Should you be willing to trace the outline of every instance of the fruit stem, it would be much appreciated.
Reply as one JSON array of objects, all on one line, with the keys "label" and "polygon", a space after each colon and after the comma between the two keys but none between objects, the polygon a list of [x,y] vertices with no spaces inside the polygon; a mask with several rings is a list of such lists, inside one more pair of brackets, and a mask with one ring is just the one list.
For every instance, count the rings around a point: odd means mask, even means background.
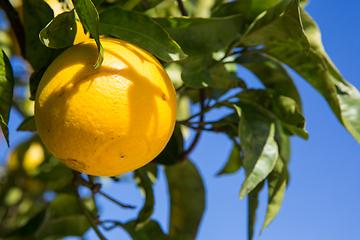
[{"label": "fruit stem", "polygon": [[25,35],[23,26],[19,17],[18,13],[13,7],[9,1],[10,0],[0,0],[0,6],[5,12],[7,16],[14,31],[19,44],[22,56],[26,59],[25,48]]},{"label": "fruit stem", "polygon": [[73,183],[74,190],[75,196],[79,204],[83,211],[85,216],[87,219],[89,223],[96,233],[101,240],[106,240],[106,239],[99,230],[97,226],[97,224],[94,220],[94,219],[91,215],[91,214],[84,204],[81,197],[80,196],[78,190],[79,185],[82,178],[80,173],[75,171],[73,171],[73,175],[74,175],[72,183]]}]

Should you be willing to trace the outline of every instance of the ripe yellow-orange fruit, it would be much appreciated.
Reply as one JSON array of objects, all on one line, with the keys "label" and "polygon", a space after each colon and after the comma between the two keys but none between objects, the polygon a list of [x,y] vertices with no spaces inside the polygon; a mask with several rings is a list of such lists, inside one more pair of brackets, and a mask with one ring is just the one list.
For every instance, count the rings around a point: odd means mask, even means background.
[{"label": "ripe yellow-orange fruit", "polygon": [[99,54],[94,40],[89,40],[69,48],[56,58],[46,71],[42,78],[38,87],[35,102],[35,119],[39,135],[50,152],[67,166],[77,171],[93,175],[104,176],[114,176],[132,171],[144,165],[154,159],[164,148],[172,134],[176,119],[176,94],[171,81],[161,64],[148,52],[134,45],[124,41],[104,37],[101,41],[104,49],[104,61],[100,67],[96,69],[92,68]]}]

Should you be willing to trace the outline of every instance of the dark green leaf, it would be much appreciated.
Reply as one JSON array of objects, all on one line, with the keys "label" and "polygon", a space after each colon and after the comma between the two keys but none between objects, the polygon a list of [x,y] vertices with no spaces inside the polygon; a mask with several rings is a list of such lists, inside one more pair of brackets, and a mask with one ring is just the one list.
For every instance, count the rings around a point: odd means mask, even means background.
[{"label": "dark green leaf", "polygon": [[0,123],[1,129],[6,140],[8,147],[9,145],[9,136],[8,123],[9,119],[10,111],[12,104],[13,95],[14,81],[12,67],[10,63],[8,58],[2,49],[0,49],[0,86]]},{"label": "dark green leaf", "polygon": [[239,33],[242,26],[242,17],[238,15],[232,17],[207,19],[203,18],[189,18],[185,17],[171,18],[154,18],[153,20],[160,24],[181,47],[184,51],[184,52],[190,56],[197,56],[218,51],[228,46]]},{"label": "dark green leaf", "polygon": [[20,125],[17,130],[18,131],[25,131],[36,132],[37,130],[36,124],[35,121],[34,116],[29,117],[25,118],[23,122]]},{"label": "dark green leaf", "polygon": [[[51,203],[48,208],[47,219],[37,231],[35,236],[39,239],[43,239],[47,237],[51,237],[56,239],[68,236],[81,236],[91,227],[83,212],[79,205],[78,201],[74,195],[66,194],[59,194]],[[95,209],[91,208],[90,211],[92,211]]]},{"label": "dark green leaf", "polygon": [[198,227],[202,217],[203,212],[205,208],[205,192],[201,177],[196,168],[189,160],[184,160],[182,163],[170,166],[166,166],[165,171],[168,183],[170,198],[170,219],[169,236],[176,240],[193,240],[196,236]]},{"label": "dark green leaf", "polygon": [[234,88],[240,87],[242,88],[246,88],[246,85],[244,81],[238,77],[237,76],[236,71],[230,71],[226,69],[223,63],[217,63],[217,64],[209,69],[211,75],[214,81],[209,83],[209,87],[219,89],[228,90]]},{"label": "dark green leaf", "polygon": [[248,240],[251,240],[253,236],[254,229],[256,217],[256,212],[258,205],[258,195],[264,185],[264,181],[262,181],[262,182],[258,184],[254,190],[249,193],[248,198]]},{"label": "dark green leaf", "polygon": [[152,186],[152,182],[149,177],[145,167],[143,167],[136,170],[135,171],[135,179],[138,185],[142,188],[144,193],[145,193],[145,202],[143,207],[139,213],[138,217],[136,221],[136,228],[140,227],[147,223],[150,219],[152,215],[154,209],[154,205],[155,203],[153,190]]},{"label": "dark green leaf", "polygon": [[290,157],[290,150],[291,152],[290,144],[290,140],[289,135],[286,134],[280,121],[275,121],[275,127],[276,131],[275,135],[275,139],[278,145],[279,149],[279,157],[287,164],[289,163]]},{"label": "dark green leaf", "polygon": [[282,65],[276,61],[270,58],[263,55],[257,54],[244,54],[237,58],[236,57],[236,62],[247,68],[254,73],[263,84],[267,88],[274,89],[277,94],[286,96],[294,99],[301,112],[302,107],[301,100],[297,89],[294,84],[292,79]]},{"label": "dark green leaf", "polygon": [[4,237],[8,237],[10,239],[28,239],[26,238],[32,239],[31,237],[33,236],[42,224],[46,218],[46,209],[43,209],[34,216],[30,218],[30,220],[23,226],[11,232]]},{"label": "dark green leaf", "polygon": [[176,125],[173,133],[168,143],[165,148],[154,160],[154,162],[165,165],[172,165],[178,163],[180,159],[180,155],[183,151],[183,138],[182,133],[179,126],[177,125]]},{"label": "dark green leaf", "polygon": [[42,29],[52,20],[54,15],[53,11],[50,7],[45,1],[41,0],[24,0],[23,3],[24,27],[25,35],[25,39],[26,57],[32,66],[35,71],[47,65],[50,59],[51,54],[55,50],[45,47],[41,42],[39,38],[39,34]]},{"label": "dark green leaf", "polygon": [[243,164],[246,174],[246,178],[241,187],[239,197],[242,199],[267,177],[274,167],[278,156],[278,147],[274,138],[275,134],[275,126],[272,119],[263,114],[257,109],[248,104],[238,103],[241,113],[241,118],[239,126],[239,136],[244,158],[243,159]]},{"label": "dark green leaf", "polygon": [[268,203],[266,216],[264,224],[261,231],[263,231],[277,215],[280,209],[284,195],[287,183],[287,170],[286,166],[281,158],[278,159],[274,168],[267,178],[268,186]]},{"label": "dark green leaf", "polygon": [[81,22],[83,25],[86,31],[88,31],[95,40],[96,43],[98,48],[99,53],[97,61],[94,66],[95,69],[99,67],[102,64],[103,60],[104,51],[102,46],[100,42],[99,35],[100,30],[99,29],[99,15],[96,8],[92,2],[91,0],[72,0],[73,4]]},{"label": "dark green leaf", "polygon": [[151,19],[147,16],[143,14],[131,11],[127,11],[119,7],[113,7],[105,10],[100,13],[100,26],[101,34],[107,34],[124,40],[144,48],[159,58],[165,61],[177,61],[186,58],[186,56],[176,42],[169,37],[168,33]]},{"label": "dark green leaf", "polygon": [[242,158],[240,155],[240,147],[236,141],[233,141],[233,148],[231,152],[227,162],[223,169],[216,175],[219,175],[233,173],[234,173],[239,170],[242,165]]},{"label": "dark green leaf", "polygon": [[212,62],[212,57],[210,56],[205,56],[207,57],[197,59],[189,62],[184,66],[181,75],[183,82],[188,85],[188,86],[197,88],[206,87],[212,82],[213,82],[213,79],[208,69],[208,65]]},{"label": "dark green leaf", "polygon": [[170,240],[171,238],[165,234],[164,233],[159,224],[155,221],[151,220],[147,223],[141,227],[137,228],[136,227],[136,219],[125,224],[115,223],[118,225],[124,228],[134,240]]},{"label": "dark green leaf", "polygon": [[43,44],[48,47],[53,48],[63,48],[72,46],[77,32],[77,27],[75,21],[75,15],[74,10],[68,12],[64,12],[56,16],[40,33],[40,39]]}]

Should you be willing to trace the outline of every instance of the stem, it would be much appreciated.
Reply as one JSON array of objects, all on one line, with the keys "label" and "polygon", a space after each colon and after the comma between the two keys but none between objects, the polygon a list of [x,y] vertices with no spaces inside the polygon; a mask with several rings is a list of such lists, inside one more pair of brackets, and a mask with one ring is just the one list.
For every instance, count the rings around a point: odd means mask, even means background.
[{"label": "stem", "polygon": [[188,14],[183,4],[182,0],[177,0],[179,7],[180,10],[182,15],[184,16],[188,16]]},{"label": "stem", "polygon": [[90,213],[84,204],[79,194],[78,189],[79,183],[81,180],[82,179],[81,174],[75,171],[73,171],[74,176],[73,181],[73,185],[76,198],[86,217],[89,223],[96,233],[101,240],[106,240],[106,239],[102,234],[97,227],[97,225],[94,220]]},{"label": "stem", "polygon": [[132,10],[135,6],[141,2],[141,0],[128,0],[122,7],[123,9],[128,10]]},{"label": "stem", "polygon": [[98,193],[100,194],[109,200],[119,205],[124,208],[126,208],[135,209],[135,208],[134,206],[126,205],[123,204],[114,199],[100,191]]},{"label": "stem", "polygon": [[[199,139],[200,139],[201,133],[201,131],[198,131],[192,143],[188,149],[181,154],[180,155],[180,161],[182,161],[186,159],[187,157],[193,150],[197,144]],[[204,109],[205,95],[205,89],[200,89],[199,92],[200,97],[201,113]],[[200,121],[198,122],[203,122],[204,118],[204,115],[201,115],[200,117]]]},{"label": "stem", "polygon": [[0,0],[0,7],[4,10],[6,14],[15,33],[18,42],[20,47],[21,53],[24,58],[26,58],[25,49],[25,35],[23,26],[18,14],[9,1],[10,0]]}]

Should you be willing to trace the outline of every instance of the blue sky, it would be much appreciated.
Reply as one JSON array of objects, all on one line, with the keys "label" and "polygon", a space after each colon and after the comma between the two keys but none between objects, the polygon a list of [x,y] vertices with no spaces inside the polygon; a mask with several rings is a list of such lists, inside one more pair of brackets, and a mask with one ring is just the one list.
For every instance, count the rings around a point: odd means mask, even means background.
[{"label": "blue sky", "polygon": [[[260,240],[313,240],[324,239],[328,240],[349,239],[360,239],[360,233],[358,229],[360,225],[360,173],[360,146],[340,124],[325,101],[309,84],[294,73],[292,73],[302,99],[304,114],[307,120],[306,128],[310,135],[307,141],[296,137],[292,137],[292,154],[289,169],[291,179],[280,212],[276,218],[260,236]],[[222,134],[203,133],[199,144],[190,156],[198,168],[205,184],[207,205],[198,233],[197,240],[238,239],[247,239],[247,199],[238,200],[239,189],[244,179],[244,171],[242,170],[235,174],[217,177],[216,174],[226,162],[232,143]],[[313,1],[305,8],[318,24],[322,33],[325,49],[346,80],[360,90],[360,16],[358,12],[360,8],[360,1],[355,0],[335,1]],[[121,184],[104,184],[102,190],[122,202],[138,206],[137,210],[128,210],[120,209],[100,196],[98,200],[101,207],[101,219],[118,219],[124,221],[135,218],[143,203],[143,199],[132,181]],[[164,232],[168,231],[168,205],[167,187],[164,181],[164,175],[161,170],[159,179],[155,186],[156,207],[153,218],[160,222]],[[267,188],[261,192],[254,238],[257,239],[265,217],[267,197]],[[12,113],[11,142],[15,143],[27,135],[13,132],[21,121]],[[109,232],[103,232],[110,239],[131,239],[120,228]],[[260,86],[256,79],[248,72],[240,71],[239,74],[252,86]],[[92,230],[87,235],[89,239],[98,239]],[[5,149],[3,145],[0,149],[0,159],[5,155]],[[217,112],[208,117],[216,117],[222,112]]]}]

